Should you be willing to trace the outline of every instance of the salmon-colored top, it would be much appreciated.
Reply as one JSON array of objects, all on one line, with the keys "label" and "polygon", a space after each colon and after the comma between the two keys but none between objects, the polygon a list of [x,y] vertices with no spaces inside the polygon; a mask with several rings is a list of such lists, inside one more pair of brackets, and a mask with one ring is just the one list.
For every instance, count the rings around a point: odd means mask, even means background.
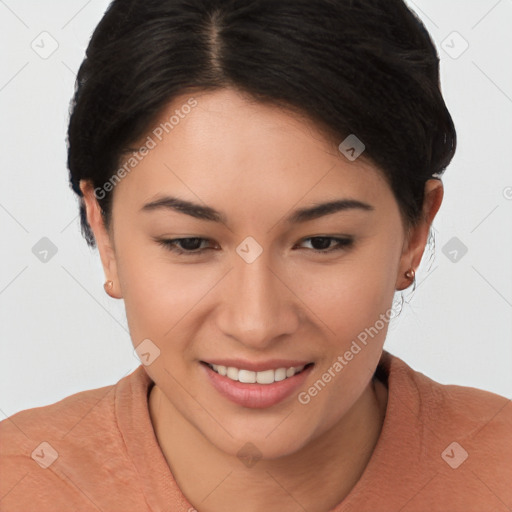
[{"label": "salmon-colored top", "polygon": [[[4,512],[117,511],[190,512],[194,510],[178,487],[157,442],[148,411],[148,393],[153,383],[141,366],[114,385],[75,394],[51,405],[22,411],[0,422],[0,510]],[[380,437],[365,471],[348,496],[331,512],[510,512],[512,508],[512,402],[496,394],[468,387],[440,384],[415,371],[399,358],[384,350],[377,371],[377,376],[386,383],[389,393],[385,419]]]}]

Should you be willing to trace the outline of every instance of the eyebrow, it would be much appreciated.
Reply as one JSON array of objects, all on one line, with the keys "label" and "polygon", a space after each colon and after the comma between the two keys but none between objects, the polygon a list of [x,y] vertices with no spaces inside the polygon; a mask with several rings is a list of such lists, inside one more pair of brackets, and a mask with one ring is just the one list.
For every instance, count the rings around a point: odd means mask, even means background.
[{"label": "eyebrow", "polygon": [[[146,212],[160,210],[170,210],[185,214],[198,219],[203,220],[227,224],[227,217],[222,213],[209,206],[205,206],[172,196],[164,196],[144,205],[140,210]],[[374,211],[375,208],[369,204],[353,199],[340,199],[336,200],[317,204],[313,206],[299,209],[294,211],[283,220],[287,223],[290,224],[302,223],[316,219],[339,212],[351,210]]]}]

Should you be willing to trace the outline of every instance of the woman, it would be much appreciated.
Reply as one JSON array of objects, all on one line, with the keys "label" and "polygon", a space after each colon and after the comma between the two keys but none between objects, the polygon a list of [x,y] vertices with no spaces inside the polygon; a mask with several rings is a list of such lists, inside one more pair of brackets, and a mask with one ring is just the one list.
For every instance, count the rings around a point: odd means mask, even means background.
[{"label": "woman", "polygon": [[20,412],[1,423],[1,510],[291,511],[428,511],[506,510],[511,508],[511,401],[487,391],[438,384],[383,349],[389,321],[394,315],[394,293],[412,286],[435,217],[443,199],[441,176],[455,152],[456,132],[439,89],[439,57],[424,27],[401,0],[131,0],[114,0],[94,33],[78,75],[69,128],[70,184],[79,197],[83,232],[89,245],[98,247],[106,277],[105,292],[124,301],[131,338],[143,365],[113,386],[78,393],[52,405]]}]

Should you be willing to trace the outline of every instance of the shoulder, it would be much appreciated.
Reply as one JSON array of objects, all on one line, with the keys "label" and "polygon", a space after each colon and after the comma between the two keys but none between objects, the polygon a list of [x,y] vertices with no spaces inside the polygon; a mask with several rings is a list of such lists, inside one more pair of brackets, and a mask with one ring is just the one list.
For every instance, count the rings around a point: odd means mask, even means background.
[{"label": "shoulder", "polygon": [[20,411],[0,422],[0,494],[2,498],[2,510],[28,510],[37,498],[40,510],[55,510],[62,503],[69,507],[76,506],[75,510],[89,510],[81,507],[88,501],[79,484],[102,478],[100,474],[111,477],[114,472],[119,472],[120,480],[131,478],[131,471],[127,466],[122,437],[118,428],[116,416],[116,402],[119,398],[119,388],[122,383],[133,377],[133,373],[115,384],[74,394],[50,405]]},{"label": "shoulder", "polygon": [[495,393],[467,386],[442,384],[413,369],[399,359],[393,357],[390,378],[394,380],[394,402],[396,409],[401,411],[400,417],[406,424],[405,428],[414,433],[420,447],[419,457],[432,463],[436,470],[451,476],[447,481],[453,481],[453,470],[457,469],[457,474],[464,474],[467,483],[476,478],[478,482],[494,482],[495,489],[512,500],[512,464],[512,400]]},{"label": "shoulder", "polygon": [[[28,438],[34,437],[43,432],[50,435],[61,434],[69,430],[89,412],[95,414],[111,409],[116,385],[111,385],[104,387],[78,392],[50,405],[28,409],[18,412],[0,422],[0,432],[2,436],[8,436],[10,440],[14,442],[19,440],[21,444]],[[10,449],[4,445],[0,449],[0,453]]]},{"label": "shoulder", "polygon": [[99,414],[108,414],[112,411],[112,407],[115,385],[111,385],[100,388],[78,392],[50,405],[23,410],[7,418],[0,422],[0,436],[3,441],[0,447],[0,457],[4,458],[11,455],[26,454],[26,449],[32,446],[34,442],[45,436],[55,438],[64,437],[89,414],[92,418]]},{"label": "shoulder", "polygon": [[463,430],[469,434],[474,433],[483,428],[484,426],[496,433],[500,432],[509,434],[512,426],[512,400],[492,392],[468,386],[444,384],[438,382],[418,371],[407,366],[401,370],[404,374],[404,378],[410,383],[411,391],[417,398],[418,413],[426,420],[439,422],[446,428],[451,428],[459,432]]},{"label": "shoulder", "polygon": [[468,428],[476,428],[486,421],[492,421],[495,428],[510,427],[512,420],[512,400],[492,392],[468,386],[443,384],[434,380],[420,371],[414,369],[401,359],[396,356],[384,351],[379,364],[378,373],[379,377],[385,380],[389,390],[393,395],[396,403],[401,403],[412,411],[416,417],[420,417],[425,421],[434,421],[459,426],[464,425]]},{"label": "shoulder", "polygon": [[[472,387],[439,383],[421,372],[414,369],[399,358],[385,351],[380,361],[377,376],[388,383],[388,399],[386,415],[380,441],[377,447],[371,478],[372,482],[378,482],[379,490],[390,499],[401,500],[401,508],[406,501],[410,510],[501,510],[500,503],[512,503],[512,464],[512,400],[497,394]],[[402,496],[392,497],[398,488],[404,491]]]}]

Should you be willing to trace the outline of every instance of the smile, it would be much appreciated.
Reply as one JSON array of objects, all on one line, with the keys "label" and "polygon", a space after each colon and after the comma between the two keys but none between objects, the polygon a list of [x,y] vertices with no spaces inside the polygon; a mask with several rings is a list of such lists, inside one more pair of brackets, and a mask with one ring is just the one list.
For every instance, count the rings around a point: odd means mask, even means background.
[{"label": "smile", "polygon": [[[303,386],[314,367],[314,363],[310,363],[293,366],[289,366],[284,361],[280,363],[267,361],[267,365],[252,363],[253,369],[249,370],[225,364],[217,364],[201,361],[201,366],[204,370],[206,379],[218,393],[236,405],[248,408],[265,408],[277,405],[295,393]],[[283,362],[286,366],[280,366]]]},{"label": "smile", "polygon": [[311,364],[295,367],[272,369],[257,372],[238,368],[205,363],[208,366],[219,375],[224,376],[233,381],[250,384],[264,384],[268,385],[288,379],[303,371],[306,366],[310,366]]}]

